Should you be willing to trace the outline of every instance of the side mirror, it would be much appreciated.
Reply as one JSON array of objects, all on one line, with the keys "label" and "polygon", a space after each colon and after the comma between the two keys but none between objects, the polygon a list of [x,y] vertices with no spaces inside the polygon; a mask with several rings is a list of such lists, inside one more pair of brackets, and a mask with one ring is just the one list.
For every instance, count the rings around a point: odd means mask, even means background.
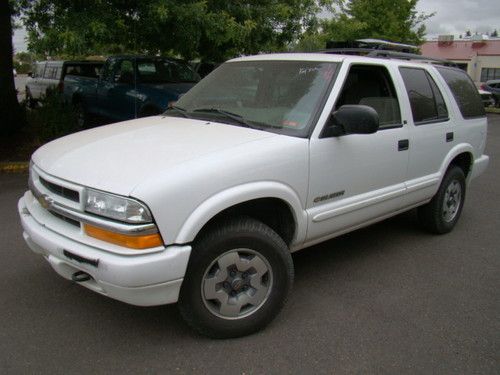
[{"label": "side mirror", "polygon": [[351,134],[371,134],[377,132],[379,128],[379,117],[377,112],[371,107],[363,105],[343,105],[336,111],[332,113],[326,127],[323,132],[322,137],[330,137]]},{"label": "side mirror", "polygon": [[32,79],[33,75],[33,72],[29,72],[27,73],[28,77],[31,77]]}]

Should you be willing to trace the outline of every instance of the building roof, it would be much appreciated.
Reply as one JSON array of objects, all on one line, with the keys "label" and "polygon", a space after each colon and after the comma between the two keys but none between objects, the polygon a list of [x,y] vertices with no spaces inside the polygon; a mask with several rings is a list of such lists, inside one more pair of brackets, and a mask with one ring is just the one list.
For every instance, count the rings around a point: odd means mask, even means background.
[{"label": "building roof", "polygon": [[479,41],[467,40],[458,40],[450,42],[428,41],[421,46],[421,51],[422,55],[430,57],[452,60],[468,60],[475,56],[500,56],[500,39],[493,40],[483,40]]}]

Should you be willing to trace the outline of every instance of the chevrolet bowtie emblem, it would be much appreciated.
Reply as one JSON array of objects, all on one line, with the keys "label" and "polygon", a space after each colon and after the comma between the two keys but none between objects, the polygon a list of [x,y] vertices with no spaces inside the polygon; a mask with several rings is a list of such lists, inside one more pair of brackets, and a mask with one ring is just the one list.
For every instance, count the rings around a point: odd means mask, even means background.
[{"label": "chevrolet bowtie emblem", "polygon": [[38,197],[38,200],[40,204],[43,208],[48,209],[53,201],[50,197],[44,194]]}]

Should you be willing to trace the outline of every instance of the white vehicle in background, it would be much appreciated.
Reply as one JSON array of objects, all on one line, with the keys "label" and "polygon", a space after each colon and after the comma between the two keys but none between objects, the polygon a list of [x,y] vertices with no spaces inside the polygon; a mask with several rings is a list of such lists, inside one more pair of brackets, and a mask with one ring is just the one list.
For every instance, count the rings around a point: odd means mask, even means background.
[{"label": "white vehicle in background", "polygon": [[188,92],[165,114],[110,125],[67,136],[40,147],[32,157],[28,190],[18,203],[25,240],[34,252],[43,255],[57,273],[103,295],[135,305],[150,306],[177,302],[186,321],[199,332],[212,337],[233,337],[253,333],[272,321],[284,304],[293,282],[293,252],[417,207],[422,226],[439,235],[451,231],[459,219],[469,183],[486,169],[489,158],[484,153],[488,123],[476,88],[464,71],[420,62],[320,53],[263,55],[234,59],[220,66]]},{"label": "white vehicle in background", "polygon": [[28,74],[29,76],[26,82],[25,92],[27,104],[32,107],[36,105],[38,101],[49,94],[54,91],[62,93],[64,89],[64,78],[67,74],[84,76],[89,77],[97,77],[103,64],[103,61],[96,61],[85,60],[81,61],[44,61],[34,63],[32,72]]},{"label": "white vehicle in background", "polygon": [[484,107],[490,107],[495,105],[495,101],[494,97],[492,93],[481,89],[479,89],[478,92],[481,98],[482,104],[483,102]]}]

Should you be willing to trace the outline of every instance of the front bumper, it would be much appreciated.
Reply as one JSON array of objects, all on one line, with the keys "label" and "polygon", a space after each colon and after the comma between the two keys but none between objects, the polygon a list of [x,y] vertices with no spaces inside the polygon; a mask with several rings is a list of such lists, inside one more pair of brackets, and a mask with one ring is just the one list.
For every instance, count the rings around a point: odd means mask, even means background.
[{"label": "front bumper", "polygon": [[133,305],[146,306],[159,305],[173,303],[177,301],[191,251],[191,246],[170,246],[161,251],[152,253],[127,255],[112,253],[74,240],[47,228],[42,222],[37,221],[29,211],[25,200],[31,198],[28,194],[18,201],[18,208],[24,232],[23,236],[31,250],[44,256],[57,273],[67,279],[71,280],[73,274],[79,271],[87,273],[93,278],[80,284],[101,294]]}]

